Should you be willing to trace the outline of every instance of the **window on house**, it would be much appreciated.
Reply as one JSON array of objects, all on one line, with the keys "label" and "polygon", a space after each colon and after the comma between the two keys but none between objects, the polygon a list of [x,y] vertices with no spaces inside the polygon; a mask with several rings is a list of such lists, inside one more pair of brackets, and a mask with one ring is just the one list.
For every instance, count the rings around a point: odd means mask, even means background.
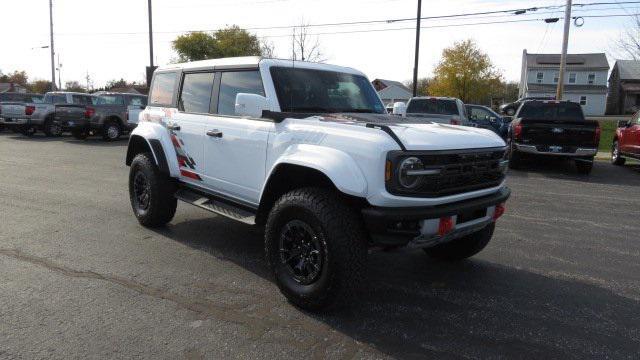
[{"label": "window on house", "polygon": [[576,83],[576,79],[577,75],[576,73],[570,73],[569,76],[569,82],[570,84],[574,84]]},{"label": "window on house", "polygon": [[587,96],[581,96],[580,99],[580,105],[585,106],[587,105]]},{"label": "window on house", "polygon": [[544,73],[542,72],[538,72],[536,76],[537,82],[538,83],[542,83],[544,78]]},{"label": "window on house", "polygon": [[553,78],[554,83],[558,83],[559,79],[559,73],[557,72],[555,73],[554,74],[554,80]]},{"label": "window on house", "polygon": [[588,76],[588,84],[594,84],[595,82],[595,73],[590,73]]}]

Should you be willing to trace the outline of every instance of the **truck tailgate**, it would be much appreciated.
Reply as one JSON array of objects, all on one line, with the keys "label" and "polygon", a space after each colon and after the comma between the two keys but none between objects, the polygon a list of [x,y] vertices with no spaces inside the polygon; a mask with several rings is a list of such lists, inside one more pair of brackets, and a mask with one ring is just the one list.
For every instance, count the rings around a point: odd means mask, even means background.
[{"label": "truck tailgate", "polygon": [[564,120],[522,120],[522,143],[534,145],[553,145],[582,147],[591,146],[597,146],[596,141],[596,129],[598,126],[597,122],[581,120],[582,121]]},{"label": "truck tailgate", "polygon": [[15,102],[5,102],[1,104],[1,111],[0,116],[6,118],[22,118],[26,117],[25,112],[25,103]]},{"label": "truck tailgate", "polygon": [[55,105],[55,120],[59,122],[78,121],[85,121],[85,113],[86,107],[85,105],[65,104]]}]

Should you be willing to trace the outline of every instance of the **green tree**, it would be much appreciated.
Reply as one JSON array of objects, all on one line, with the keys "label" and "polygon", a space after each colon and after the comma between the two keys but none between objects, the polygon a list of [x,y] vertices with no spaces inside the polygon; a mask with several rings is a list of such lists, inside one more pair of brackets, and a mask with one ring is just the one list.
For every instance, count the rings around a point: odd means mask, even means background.
[{"label": "green tree", "polygon": [[[430,85],[433,80],[434,79],[430,78],[426,77],[427,78],[418,78],[417,95],[420,96],[426,96],[430,94],[429,89]],[[405,83],[405,84],[409,89],[413,90],[413,81],[411,80],[406,82]]]},{"label": "green tree", "polygon": [[66,91],[77,92],[86,92],[85,88],[77,81],[68,81],[66,82],[65,83],[65,87],[64,87]]},{"label": "green tree", "polygon": [[258,38],[254,35],[234,25],[225,29],[222,29],[210,34],[203,32],[193,32],[179,36],[172,42],[172,46],[178,55],[178,60],[183,62],[226,57],[247,56],[260,56],[263,52],[263,47]]},{"label": "green tree", "polygon": [[429,87],[429,93],[433,96],[449,96],[458,98],[467,103],[488,103],[496,90],[503,86],[502,76],[492,63],[487,55],[479,49],[473,40],[466,40],[461,42],[457,42],[451,47],[444,49],[441,60],[434,70],[434,77]]},{"label": "green tree", "polygon": [[42,94],[47,92],[51,90],[51,81],[45,80],[37,80],[29,84],[29,88],[31,92],[36,93]]}]

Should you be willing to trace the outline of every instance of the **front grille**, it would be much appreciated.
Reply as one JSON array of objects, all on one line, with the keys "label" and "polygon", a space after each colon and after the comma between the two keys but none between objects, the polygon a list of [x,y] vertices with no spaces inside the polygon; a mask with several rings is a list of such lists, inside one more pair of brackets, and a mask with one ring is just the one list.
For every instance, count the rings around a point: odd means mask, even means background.
[{"label": "front grille", "polygon": [[[505,156],[505,148],[491,148],[491,149],[421,152],[396,152],[390,153],[390,159],[396,166],[393,177],[387,184],[387,189],[390,193],[401,196],[424,197],[438,197],[458,194],[498,186],[505,178],[503,163]],[[397,166],[405,157],[414,156],[419,158],[427,169],[440,169],[439,174],[423,176],[421,184],[414,189],[408,190],[401,187],[398,182],[398,171]]]}]

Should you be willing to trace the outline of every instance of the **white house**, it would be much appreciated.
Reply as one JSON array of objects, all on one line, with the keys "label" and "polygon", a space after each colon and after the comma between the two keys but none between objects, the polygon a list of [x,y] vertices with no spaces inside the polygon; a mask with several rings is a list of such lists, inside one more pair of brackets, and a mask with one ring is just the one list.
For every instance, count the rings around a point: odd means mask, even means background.
[{"label": "white house", "polygon": [[[609,65],[605,53],[593,53],[591,54],[568,54],[565,74],[563,99],[581,104],[585,115],[594,116],[600,116],[605,114]],[[560,61],[560,54],[529,54],[525,49],[523,53],[521,79],[519,87],[520,97],[555,96],[558,81]]]},{"label": "white house", "polygon": [[403,102],[407,102],[412,96],[412,91],[406,86],[402,83],[398,81],[387,80],[381,79],[376,79],[371,82],[378,93],[385,106],[392,104],[399,101]]}]

